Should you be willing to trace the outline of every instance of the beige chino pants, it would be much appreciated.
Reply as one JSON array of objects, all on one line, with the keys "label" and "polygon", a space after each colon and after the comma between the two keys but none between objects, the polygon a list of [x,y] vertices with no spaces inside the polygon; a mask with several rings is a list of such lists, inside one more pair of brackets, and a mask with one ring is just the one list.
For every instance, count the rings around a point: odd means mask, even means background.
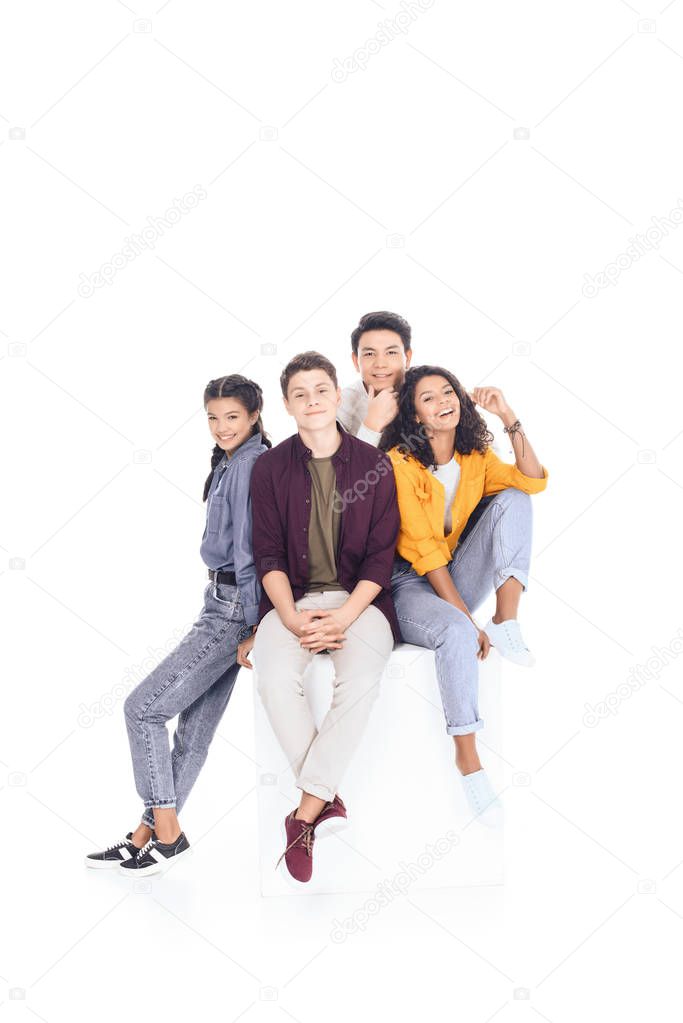
[{"label": "beige chino pants", "polygon": [[[379,689],[380,680],[393,647],[393,636],[387,619],[379,609],[371,604],[347,630],[343,648],[330,652],[335,672],[332,703],[318,731],[305,695],[303,675],[314,654],[301,647],[299,639],[283,625],[277,611],[272,610],[265,615],[258,628],[253,652],[258,690],[271,724],[296,778],[296,785],[304,791],[327,801],[333,799],[346,768],[359,744]],[[343,589],[308,593],[295,603],[297,610],[316,608],[328,610],[340,607],[349,595]]]}]

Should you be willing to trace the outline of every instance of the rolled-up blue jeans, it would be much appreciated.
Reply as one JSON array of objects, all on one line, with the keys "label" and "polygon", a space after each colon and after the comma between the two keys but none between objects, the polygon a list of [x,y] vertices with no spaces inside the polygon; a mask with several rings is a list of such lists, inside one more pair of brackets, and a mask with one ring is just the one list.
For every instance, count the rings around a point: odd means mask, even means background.
[{"label": "rolled-up blue jeans", "polygon": [[[446,732],[451,735],[469,734],[482,728],[484,724],[478,713],[478,632],[464,613],[437,595],[426,576],[419,576],[408,561],[397,555],[392,576],[392,596],[404,641],[433,650],[438,683],[446,721]],[[532,528],[532,512],[530,496],[514,488],[508,488],[490,498],[480,516],[455,550],[447,569],[468,610],[473,614],[492,591],[497,589],[510,577],[516,578],[526,591],[528,584]]]},{"label": "rolled-up blue jeans", "polygon": [[[238,643],[252,631],[246,626],[238,588],[224,583],[209,582],[204,589],[204,605],[197,620],[180,643],[126,698],[124,711],[132,758],[136,789],[144,804],[142,823],[154,827],[152,808],[175,808],[177,812],[181,809],[205,762],[210,744],[230,698],[239,669],[236,659]],[[171,751],[166,724],[179,714]]]}]

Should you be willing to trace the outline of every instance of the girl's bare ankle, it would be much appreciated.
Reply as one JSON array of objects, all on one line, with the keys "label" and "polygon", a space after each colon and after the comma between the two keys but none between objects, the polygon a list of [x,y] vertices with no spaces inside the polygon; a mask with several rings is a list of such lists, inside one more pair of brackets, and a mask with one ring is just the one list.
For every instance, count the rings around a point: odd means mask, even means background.
[{"label": "girl's bare ankle", "polygon": [[147,843],[151,837],[151,829],[149,826],[141,824],[132,834],[132,840],[134,845],[141,847]]},{"label": "girl's bare ankle", "polygon": [[481,763],[477,755],[473,757],[462,757],[456,756],[456,767],[462,775],[470,774],[481,769]]}]

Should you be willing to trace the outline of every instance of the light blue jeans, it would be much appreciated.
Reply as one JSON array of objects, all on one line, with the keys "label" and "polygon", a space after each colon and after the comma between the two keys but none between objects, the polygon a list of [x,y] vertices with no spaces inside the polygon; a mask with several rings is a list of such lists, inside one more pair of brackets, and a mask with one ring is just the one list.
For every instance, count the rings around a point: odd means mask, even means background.
[{"label": "light blue jeans", "polygon": [[[153,807],[181,809],[205,762],[210,744],[230,698],[239,669],[236,659],[238,643],[252,632],[246,625],[238,587],[222,583],[208,582],[204,591],[204,606],[197,620],[180,643],[126,698],[124,711],[131,752],[136,789],[144,804],[142,823],[154,827]],[[179,714],[171,751],[166,724]]]},{"label": "light blue jeans", "polygon": [[[397,555],[392,576],[392,595],[404,641],[434,650],[436,670],[448,735],[464,735],[481,729],[484,723],[478,712],[478,632],[464,613],[438,596],[426,576],[418,576],[408,561]],[[491,592],[498,589],[508,577],[515,577],[527,589],[532,533],[532,512],[530,496],[514,488],[508,488],[491,498],[471,530],[455,549],[447,570],[468,609],[472,615]]]}]

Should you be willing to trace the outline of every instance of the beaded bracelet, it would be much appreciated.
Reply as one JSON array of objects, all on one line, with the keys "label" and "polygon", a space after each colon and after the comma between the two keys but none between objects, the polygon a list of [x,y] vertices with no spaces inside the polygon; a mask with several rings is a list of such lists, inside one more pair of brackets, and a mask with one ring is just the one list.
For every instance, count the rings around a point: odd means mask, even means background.
[{"label": "beaded bracelet", "polygon": [[524,437],[525,437],[520,420],[517,420],[508,427],[504,427],[504,432],[508,434],[512,440],[513,434],[521,433],[522,443],[522,453],[521,457],[524,457],[525,450]]}]

